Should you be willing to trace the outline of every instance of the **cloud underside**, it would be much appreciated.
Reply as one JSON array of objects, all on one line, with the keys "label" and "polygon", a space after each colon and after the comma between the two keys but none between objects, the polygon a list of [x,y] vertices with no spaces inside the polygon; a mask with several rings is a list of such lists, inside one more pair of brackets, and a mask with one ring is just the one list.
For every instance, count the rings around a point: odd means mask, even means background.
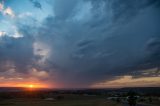
[{"label": "cloud underside", "polygon": [[[100,85],[109,86],[124,86],[123,80],[121,83],[115,80],[123,78],[116,76],[130,76],[123,79],[129,79],[129,83],[134,85],[137,82],[147,81],[151,78],[150,84],[144,82],[144,86],[150,85],[155,86],[159,84],[156,78],[160,75],[159,71],[160,59],[160,29],[160,18],[159,9],[160,4],[159,0],[140,0],[142,1],[134,0],[113,0],[82,0],[80,1],[70,0],[66,2],[66,0],[55,0],[49,4],[53,5],[53,14],[44,19],[40,26],[26,25],[19,22],[16,25],[20,33],[24,36],[20,38],[15,38],[7,36],[1,36],[5,34],[0,33],[0,77],[10,77],[15,74],[18,77],[28,77],[27,74],[41,81],[53,83],[59,87],[90,87],[105,81],[110,81]],[[4,72],[10,72],[10,70],[16,71],[10,75]],[[109,82],[114,79],[116,82]],[[38,8],[42,8],[40,4]],[[34,4],[36,2],[31,0]],[[139,80],[140,77],[143,80]]]}]

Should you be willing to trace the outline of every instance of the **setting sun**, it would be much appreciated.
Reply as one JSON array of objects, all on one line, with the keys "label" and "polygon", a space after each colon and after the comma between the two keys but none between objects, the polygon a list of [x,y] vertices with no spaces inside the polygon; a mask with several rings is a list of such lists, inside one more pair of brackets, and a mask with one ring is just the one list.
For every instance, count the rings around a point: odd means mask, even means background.
[{"label": "setting sun", "polygon": [[6,84],[0,84],[0,86],[5,87],[19,87],[31,89],[32,87],[32,89],[35,88],[33,89],[39,88],[37,89],[44,88],[49,88],[50,87],[49,84],[45,84],[42,82],[28,82],[30,83],[26,82],[22,82],[24,83],[19,82],[15,83],[17,82],[9,82]]},{"label": "setting sun", "polygon": [[48,86],[41,84],[26,84],[21,86],[23,86],[23,87],[32,89],[35,88],[33,89],[38,88],[46,88]]},{"label": "setting sun", "polygon": [[34,85],[30,84],[29,87],[30,88],[34,88]]}]

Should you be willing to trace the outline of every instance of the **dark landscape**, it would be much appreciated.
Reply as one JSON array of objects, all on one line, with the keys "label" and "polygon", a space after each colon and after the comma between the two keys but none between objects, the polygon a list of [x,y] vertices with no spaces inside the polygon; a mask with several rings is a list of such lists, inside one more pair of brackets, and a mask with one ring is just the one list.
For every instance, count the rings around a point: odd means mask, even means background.
[{"label": "dark landscape", "polygon": [[[8,88],[4,87],[6,88],[0,88],[0,106],[27,106],[31,105],[38,106],[128,106],[127,100],[128,94],[130,91],[135,92],[138,99],[137,106],[159,106],[160,104],[160,91],[159,93],[160,88],[158,87],[143,87],[131,88],[111,89],[74,89],[70,90],[64,89],[59,90],[53,89],[36,89],[16,88]],[[149,99],[152,98],[152,100]]]}]

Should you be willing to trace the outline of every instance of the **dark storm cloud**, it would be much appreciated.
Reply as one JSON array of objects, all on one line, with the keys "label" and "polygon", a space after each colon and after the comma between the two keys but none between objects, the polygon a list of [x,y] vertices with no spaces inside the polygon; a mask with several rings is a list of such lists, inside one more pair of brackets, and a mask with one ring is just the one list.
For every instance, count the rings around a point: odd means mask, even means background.
[{"label": "dark storm cloud", "polygon": [[[157,0],[145,0],[139,1],[127,0],[123,1],[117,0],[113,1],[107,0],[89,1],[73,1],[71,0],[66,2],[65,0],[55,0],[54,7],[55,17],[50,16],[45,20],[42,28],[40,28],[39,36],[38,40],[47,44],[50,45],[52,51],[49,59],[48,60],[54,67],[50,66],[58,76],[58,77],[53,80],[67,85],[64,86],[74,86],[79,87],[83,85],[84,86],[97,82],[108,79],[112,79],[116,76],[119,76],[127,74],[131,74],[137,71],[149,68],[158,67],[159,64],[152,66],[154,65],[144,66],[148,63],[147,59],[151,58],[150,61],[151,65],[155,61],[149,52],[158,52],[154,50],[154,51],[145,48],[150,48],[148,43],[153,37],[157,37],[160,33],[158,29],[159,27],[159,7],[156,5],[160,2]],[[85,17],[82,19],[73,19],[80,11],[77,7],[81,4],[87,4],[91,3],[91,8],[89,13],[87,14],[89,18]]]},{"label": "dark storm cloud", "polygon": [[10,70],[10,67],[2,67],[5,65],[8,63],[9,63],[8,66],[12,65],[12,63],[14,64],[14,68],[18,71],[23,73],[23,72],[27,71],[29,67],[32,63],[33,56],[32,43],[33,42],[30,38],[26,37],[20,38],[14,38],[6,36],[0,38],[1,45],[0,46],[0,57],[1,55],[0,62],[1,67],[0,69],[1,71],[5,71]]},{"label": "dark storm cloud", "polygon": [[150,64],[150,66],[156,66],[154,67],[158,66],[159,69],[160,60],[159,62],[160,56],[160,49],[159,51],[160,45],[160,38],[158,35],[157,37],[150,40],[147,45],[146,49],[150,55],[149,58],[147,58],[146,62]]},{"label": "dark storm cloud", "polygon": [[54,6],[53,4],[54,11],[56,15],[57,19],[61,19],[65,20],[67,18],[71,15],[73,14],[74,8],[78,5],[76,4],[80,1],[74,0],[65,1],[67,0],[56,0],[53,2]]},{"label": "dark storm cloud", "polygon": [[[2,48],[4,48],[0,50],[1,56],[0,62],[6,60],[5,57],[16,62],[16,64],[24,64],[28,66],[36,60],[36,62],[43,60],[43,64],[39,63],[35,64],[32,64],[32,67],[36,67],[37,69],[44,70],[52,74],[51,80],[57,83],[62,84],[63,87],[86,87],[97,82],[114,79],[117,76],[122,76],[128,74],[136,76],[143,70],[160,66],[159,62],[160,32],[160,25],[159,0],[91,0],[55,0],[53,3],[53,16],[49,16],[43,21],[42,26],[37,29],[36,30],[37,33],[29,34],[36,31],[32,28],[25,30],[30,27],[19,26],[19,29],[22,33],[26,37],[15,40],[10,38],[11,44],[11,48],[15,47],[18,48],[15,52],[7,48],[7,43],[0,46]],[[37,49],[40,54],[33,55],[34,48],[33,48],[33,43],[37,43],[44,46]],[[18,56],[18,53],[23,54]],[[28,40],[33,38],[35,40]]]},{"label": "dark storm cloud", "polygon": [[42,9],[42,7],[41,3],[36,0],[29,0],[33,3],[34,7],[41,9]]}]

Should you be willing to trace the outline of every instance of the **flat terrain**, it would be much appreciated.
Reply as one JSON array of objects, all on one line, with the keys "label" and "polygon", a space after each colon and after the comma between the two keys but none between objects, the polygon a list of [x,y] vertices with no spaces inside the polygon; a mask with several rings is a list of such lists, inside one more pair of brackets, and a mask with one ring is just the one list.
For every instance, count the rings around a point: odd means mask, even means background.
[{"label": "flat terrain", "polygon": [[[50,100],[51,98],[40,99],[36,98],[25,98],[21,99],[23,98],[11,99],[1,100],[0,102],[0,106],[128,106],[128,104],[126,103],[116,103],[115,101],[107,100],[105,96],[91,96],[87,95],[89,96],[83,95],[63,95],[64,98],[60,99]],[[146,105],[146,103],[140,103],[142,104],[137,104],[137,106],[160,106],[156,104],[149,105]]]},{"label": "flat terrain", "polygon": [[108,101],[103,97],[99,97],[95,96],[91,97],[87,96],[68,96],[61,100],[52,100],[36,99],[16,99],[4,100],[0,102],[0,106],[120,106],[122,105],[112,102]]}]

